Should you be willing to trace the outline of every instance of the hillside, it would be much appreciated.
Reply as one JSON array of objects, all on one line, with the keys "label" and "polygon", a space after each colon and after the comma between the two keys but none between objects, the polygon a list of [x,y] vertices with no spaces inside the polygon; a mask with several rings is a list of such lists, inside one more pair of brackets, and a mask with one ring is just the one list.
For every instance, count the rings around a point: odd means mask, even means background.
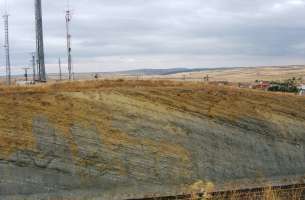
[{"label": "hillside", "polygon": [[97,81],[54,84],[45,86],[0,88],[0,199],[49,199],[95,199],[110,200],[140,197],[156,194],[163,195],[180,193],[186,188],[199,180],[215,182],[215,185],[233,181],[245,180],[254,181],[258,178],[274,179],[294,176],[301,177],[305,175],[305,97],[295,96],[191,83],[140,81]]}]

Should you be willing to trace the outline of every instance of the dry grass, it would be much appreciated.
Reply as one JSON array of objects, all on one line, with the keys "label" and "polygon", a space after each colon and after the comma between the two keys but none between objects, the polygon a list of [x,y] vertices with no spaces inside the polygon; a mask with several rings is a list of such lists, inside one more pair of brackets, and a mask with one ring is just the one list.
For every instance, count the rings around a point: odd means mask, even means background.
[{"label": "dry grass", "polygon": [[[148,81],[139,83],[140,82],[119,80],[117,81],[96,81],[68,82],[59,84],[41,85],[32,86],[28,87],[24,86],[0,87],[0,110],[1,114],[0,119],[0,157],[5,159],[18,150],[30,150],[35,151],[36,147],[36,142],[32,132],[32,120],[37,115],[46,117],[50,123],[56,125],[56,129],[69,141],[70,148],[75,155],[77,154],[77,148],[70,132],[71,126],[76,123],[80,124],[84,127],[89,127],[95,122],[101,138],[105,145],[110,149],[122,144],[132,147],[137,147],[141,144],[145,146],[152,151],[157,152],[161,152],[165,155],[177,156],[183,160],[188,160],[188,153],[179,146],[156,142],[149,139],[143,139],[131,136],[125,133],[112,129],[113,109],[120,108],[122,103],[128,109],[128,105],[133,100],[135,105],[139,106],[142,102],[124,96],[123,91],[131,90],[136,91],[150,88],[179,87],[179,84],[170,82],[153,82]],[[147,102],[146,107],[153,107],[151,103]]]},{"label": "dry grass", "polygon": [[202,193],[200,194],[196,193],[192,193],[189,198],[185,198],[191,200],[300,200],[304,199],[305,189],[305,188],[299,187],[288,189],[275,189],[271,187],[268,187],[263,189],[259,189],[247,192],[241,191],[234,191],[236,190],[225,192],[209,192],[205,193],[202,197]]},{"label": "dry grass", "polygon": [[46,84],[41,84],[29,86],[10,86],[0,85],[0,94],[5,95],[5,94],[24,93],[44,93],[65,92],[90,91],[94,91],[102,89],[113,88],[127,88],[150,87],[175,87],[182,86],[182,83],[175,82],[169,81],[151,81],[149,80],[145,81],[141,81],[131,80],[127,81],[122,79],[116,80],[110,80],[88,81],[83,81],[65,82]]},{"label": "dry grass", "polygon": [[[168,121],[168,115],[176,117],[196,117],[215,120],[225,120],[233,125],[243,118],[249,117],[256,120],[264,120],[283,128],[298,125],[304,128],[305,120],[305,98],[291,95],[278,94],[249,90],[206,85],[199,83],[187,83],[164,81],[126,81],[122,80],[112,81],[106,80],[102,81],[86,81],[39,85],[28,87],[22,86],[0,87],[0,159],[8,157],[18,150],[36,150],[36,142],[32,132],[32,119],[37,116],[45,116],[58,131],[69,143],[72,153],[77,154],[77,148],[69,129],[75,122],[84,127],[89,127],[95,123],[103,143],[110,149],[114,149],[121,145],[141,149],[141,145],[145,146],[149,152],[157,152],[156,157],[161,155],[177,158],[188,165],[189,154],[184,148],[176,144],[154,141],[148,138],[140,138],[112,128],[113,118],[122,118],[127,121],[126,126],[132,126],[133,120],[142,119],[151,119]],[[286,132],[273,133],[277,137],[289,138]],[[170,131],[176,131],[173,126],[163,127]],[[292,138],[299,138],[295,134]],[[120,166],[119,160],[116,166]]]},{"label": "dry grass", "polygon": [[[74,120],[75,115],[80,119],[103,120],[107,116],[108,108],[114,102],[128,106],[133,101],[133,107],[156,110],[158,107],[159,111],[166,113],[169,108],[184,113],[190,113],[197,116],[207,116],[211,118],[217,118],[226,119],[233,122],[244,117],[248,117],[271,121],[277,123],[287,122],[292,123],[305,120],[305,98],[297,96],[278,93],[272,93],[235,88],[214,86],[197,83],[187,83],[164,81],[122,81],[124,80],[110,81],[87,81],[59,83],[61,84],[40,85],[28,87],[22,86],[4,87],[0,87],[0,109],[3,119],[12,120],[16,123],[11,127],[6,127],[11,130],[18,128],[18,123],[27,131],[30,127],[24,121],[33,115],[39,113],[44,114],[61,126],[65,127]],[[16,116],[23,116],[19,123],[12,119]],[[0,124],[0,130],[8,125]],[[93,111],[96,109],[100,110],[100,114]],[[79,95],[71,95],[76,93]],[[58,118],[58,115],[63,117]]]},{"label": "dry grass", "polygon": [[[230,189],[219,189],[211,182],[197,181],[186,189],[188,197],[184,198],[186,200],[246,200],[300,200],[305,199],[305,188],[304,184],[297,184],[288,186],[284,186],[280,187],[281,186],[274,187],[270,186],[252,187],[249,185],[232,186]],[[250,189],[244,189],[248,187]]]}]

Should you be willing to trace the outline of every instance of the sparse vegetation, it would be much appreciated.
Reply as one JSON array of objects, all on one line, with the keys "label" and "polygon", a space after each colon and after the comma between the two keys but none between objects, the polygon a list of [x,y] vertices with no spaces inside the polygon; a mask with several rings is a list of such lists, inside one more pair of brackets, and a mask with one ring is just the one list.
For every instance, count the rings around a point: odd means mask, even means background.
[{"label": "sparse vegetation", "polygon": [[[234,190],[230,191],[218,192],[212,191],[214,190],[214,184],[208,183],[198,182],[192,186],[193,191],[198,191],[191,193],[190,198],[187,197],[183,200],[300,200],[304,199],[305,189],[303,185],[296,185],[295,187],[287,188],[278,188],[269,186],[269,187],[255,189],[241,190]],[[198,186],[202,186],[199,190]],[[213,187],[208,187],[212,185]]]},{"label": "sparse vegetation", "polygon": [[297,88],[298,81],[299,79],[298,79],[294,77],[281,82],[276,81],[272,81],[271,83],[271,87],[267,90],[272,91],[278,92],[277,91],[281,92],[298,93],[299,91],[298,86]]}]

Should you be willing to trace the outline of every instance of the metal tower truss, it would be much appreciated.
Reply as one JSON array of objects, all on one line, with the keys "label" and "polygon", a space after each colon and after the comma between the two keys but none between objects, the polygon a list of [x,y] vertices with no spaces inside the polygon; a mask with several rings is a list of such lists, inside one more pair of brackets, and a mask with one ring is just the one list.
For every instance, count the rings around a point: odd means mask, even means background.
[{"label": "metal tower truss", "polygon": [[5,15],[3,15],[4,21],[5,40],[4,46],[5,52],[6,68],[6,83],[9,85],[11,85],[11,70],[10,53],[9,36],[9,27],[8,18],[9,16],[6,11]]},{"label": "metal tower truss", "polygon": [[38,81],[42,82],[46,82],[47,81],[46,77],[45,64],[44,50],[43,35],[42,13],[42,11],[41,0],[35,0],[35,13],[36,31],[36,49],[37,67],[38,71],[37,73],[38,77]]},{"label": "metal tower truss", "polygon": [[71,45],[71,37],[72,37],[70,33],[71,14],[71,12],[68,7],[66,14],[66,32],[67,36],[66,34],[67,40],[67,50],[68,64],[69,80],[70,80],[74,79],[73,72],[72,63],[72,59],[71,50],[72,52]]}]

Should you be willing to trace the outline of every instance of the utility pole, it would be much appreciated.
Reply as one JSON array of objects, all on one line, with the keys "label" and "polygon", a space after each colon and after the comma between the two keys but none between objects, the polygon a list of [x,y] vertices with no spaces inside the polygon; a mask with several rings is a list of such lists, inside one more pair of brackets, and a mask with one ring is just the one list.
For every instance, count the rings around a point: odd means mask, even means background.
[{"label": "utility pole", "polygon": [[9,16],[6,9],[4,16],[3,14],[4,22],[5,40],[4,47],[5,51],[6,67],[6,83],[9,85],[11,85],[11,70],[10,53],[9,36],[9,27],[8,18]]},{"label": "utility pole", "polygon": [[44,50],[43,33],[42,13],[42,11],[41,0],[35,0],[35,13],[36,31],[36,53],[37,59],[38,77],[38,81],[42,82],[46,82],[47,81],[46,77],[45,64]]},{"label": "utility pole", "polygon": [[32,68],[25,67],[27,68],[23,68],[25,71],[25,75],[24,73],[25,79],[25,81],[28,82],[28,70]]},{"label": "utility pole", "polygon": [[36,81],[36,65],[35,61],[36,57],[35,59],[35,53],[31,53],[32,58],[31,62],[33,71],[33,83],[37,82]]},{"label": "utility pole", "polygon": [[71,15],[71,11],[69,5],[69,0],[68,3],[68,9],[66,10],[66,14],[65,19],[66,17],[66,29],[67,45],[67,52],[68,64],[69,80],[74,80],[74,75],[72,67],[72,59],[71,50],[72,52],[71,45],[71,37],[72,37],[70,33],[70,25],[72,17]]},{"label": "utility pole", "polygon": [[62,72],[61,63],[61,59],[60,56],[58,60],[59,70],[59,76],[61,82],[62,80]]},{"label": "utility pole", "polygon": [[209,74],[208,76],[207,74],[205,78],[204,76],[204,80],[207,82],[209,82],[210,78]]}]

